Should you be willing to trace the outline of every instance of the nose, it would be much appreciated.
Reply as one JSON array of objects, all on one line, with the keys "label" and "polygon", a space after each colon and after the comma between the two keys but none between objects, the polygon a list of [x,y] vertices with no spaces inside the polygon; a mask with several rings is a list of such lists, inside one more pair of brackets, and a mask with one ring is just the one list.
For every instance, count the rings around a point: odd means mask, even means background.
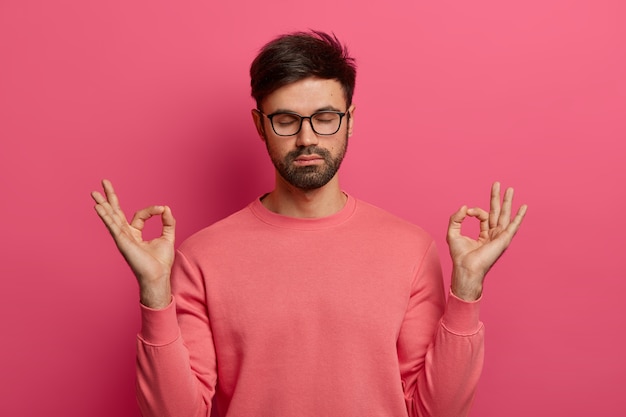
[{"label": "nose", "polygon": [[301,128],[297,135],[296,142],[297,146],[306,146],[315,145],[318,143],[319,139],[318,135],[313,131],[312,127],[312,123],[310,118],[303,118]]}]

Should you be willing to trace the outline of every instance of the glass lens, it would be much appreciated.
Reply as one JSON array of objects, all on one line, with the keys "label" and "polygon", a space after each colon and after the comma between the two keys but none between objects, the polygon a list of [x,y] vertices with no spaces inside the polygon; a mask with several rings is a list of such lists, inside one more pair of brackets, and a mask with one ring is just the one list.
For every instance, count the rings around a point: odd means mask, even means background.
[{"label": "glass lens", "polygon": [[298,115],[286,113],[279,113],[272,116],[272,121],[273,127],[276,133],[280,135],[293,135],[299,130],[300,126],[300,121],[301,119]]},{"label": "glass lens", "polygon": [[339,128],[340,121],[341,119],[340,115],[334,112],[318,112],[312,116],[311,120],[313,125],[314,130],[319,134],[324,134],[328,135],[336,133]]}]

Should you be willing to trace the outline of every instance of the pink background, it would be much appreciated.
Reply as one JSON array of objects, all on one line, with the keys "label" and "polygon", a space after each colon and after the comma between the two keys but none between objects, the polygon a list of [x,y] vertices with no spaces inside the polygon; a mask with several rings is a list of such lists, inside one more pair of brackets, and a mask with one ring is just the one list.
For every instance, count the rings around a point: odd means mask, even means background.
[{"label": "pink background", "polygon": [[626,416],[625,304],[626,278],[625,270],[626,8],[621,0],[443,1],[388,0],[384,2],[202,1],[165,1],[3,0],[0,4],[0,151],[1,289],[0,416],[138,416],[134,395],[134,353],[138,319],[136,283],[94,212],[89,194],[104,176],[114,181],[128,213],[152,203],[170,204],[178,221],[178,241],[242,206],[272,187],[272,170],[251,121],[247,67],[260,45],[281,32],[311,28],[337,32],[358,59],[355,131],[343,170],[343,187],[351,193],[423,226],[439,241],[445,273],[451,272],[444,239],[448,216],[462,204],[487,206],[490,182],[497,180],[517,188],[518,203],[529,203],[529,214],[513,245],[488,278],[482,313],[487,329],[486,364],[472,416]]}]

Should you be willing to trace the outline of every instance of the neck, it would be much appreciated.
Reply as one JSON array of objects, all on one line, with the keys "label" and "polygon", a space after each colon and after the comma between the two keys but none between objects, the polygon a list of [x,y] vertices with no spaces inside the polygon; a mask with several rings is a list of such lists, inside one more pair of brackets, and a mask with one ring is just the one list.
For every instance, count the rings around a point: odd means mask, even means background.
[{"label": "neck", "polygon": [[277,175],[276,184],[275,189],[263,198],[262,203],[267,209],[278,214],[292,217],[305,218],[317,218],[329,216],[336,213],[342,209],[347,201],[347,196],[341,191],[337,175],[327,184],[321,188],[310,190],[303,190],[286,183],[281,177]]}]

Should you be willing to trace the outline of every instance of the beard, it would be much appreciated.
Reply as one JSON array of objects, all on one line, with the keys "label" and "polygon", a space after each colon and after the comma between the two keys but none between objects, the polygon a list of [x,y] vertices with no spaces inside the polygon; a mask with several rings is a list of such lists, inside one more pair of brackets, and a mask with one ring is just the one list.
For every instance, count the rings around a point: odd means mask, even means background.
[{"label": "beard", "polygon": [[[348,142],[348,134],[345,138],[337,154],[334,158],[329,151],[323,148],[315,146],[302,147],[290,152],[282,159],[273,153],[269,147],[267,138],[265,142],[271,159],[278,173],[284,179],[290,184],[302,190],[312,190],[320,188],[327,184],[336,174],[346,154]],[[307,166],[299,167],[292,164],[300,156],[314,154],[319,155],[324,161],[323,165],[315,166]]]}]

